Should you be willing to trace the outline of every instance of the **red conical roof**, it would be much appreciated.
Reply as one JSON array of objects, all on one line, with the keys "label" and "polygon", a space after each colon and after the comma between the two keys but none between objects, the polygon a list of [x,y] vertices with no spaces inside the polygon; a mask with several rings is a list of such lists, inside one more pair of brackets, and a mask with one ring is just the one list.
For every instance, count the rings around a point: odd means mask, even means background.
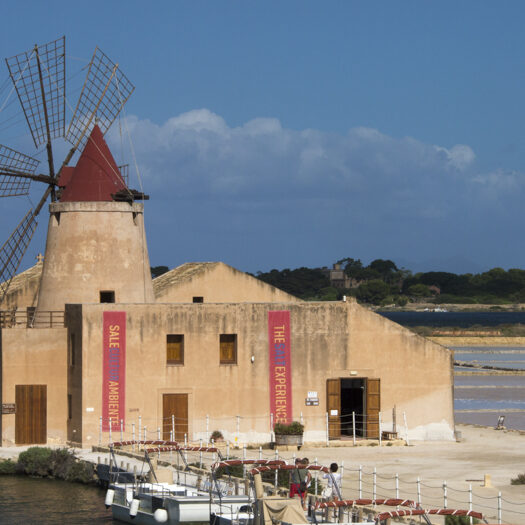
[{"label": "red conical roof", "polygon": [[[63,202],[100,201],[113,201],[112,195],[126,187],[119,170],[99,128],[95,125],[76,166],[68,176],[63,178],[66,184],[59,201]],[[62,175],[59,180],[63,180]]]}]

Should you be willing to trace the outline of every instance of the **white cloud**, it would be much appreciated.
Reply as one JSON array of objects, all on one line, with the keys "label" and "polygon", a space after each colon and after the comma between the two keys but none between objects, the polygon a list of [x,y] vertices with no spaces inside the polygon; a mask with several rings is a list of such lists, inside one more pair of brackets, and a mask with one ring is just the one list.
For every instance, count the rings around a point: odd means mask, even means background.
[{"label": "white cloud", "polygon": [[165,193],[180,198],[217,199],[232,201],[240,199],[251,203],[294,201],[311,207],[317,198],[320,203],[332,202],[332,206],[348,206],[355,210],[387,217],[397,214],[414,218],[444,217],[455,211],[462,201],[471,205],[473,193],[489,186],[495,193],[518,183],[517,174],[494,173],[479,175],[474,172],[476,155],[468,145],[460,144],[447,148],[422,142],[410,137],[396,138],[386,135],[375,129],[360,127],[352,128],[344,135],[308,129],[298,131],[284,128],[277,118],[256,118],[237,127],[229,127],[222,117],[206,109],[198,109],[170,118],[160,125],[130,116],[128,124],[143,177],[145,191],[161,199]]},{"label": "white cloud", "polygon": [[459,171],[464,171],[470,166],[471,166],[475,159],[475,155],[473,151],[469,146],[460,144],[461,145],[456,145],[449,149],[444,148],[442,147],[436,146],[436,150],[443,153],[451,166]]}]

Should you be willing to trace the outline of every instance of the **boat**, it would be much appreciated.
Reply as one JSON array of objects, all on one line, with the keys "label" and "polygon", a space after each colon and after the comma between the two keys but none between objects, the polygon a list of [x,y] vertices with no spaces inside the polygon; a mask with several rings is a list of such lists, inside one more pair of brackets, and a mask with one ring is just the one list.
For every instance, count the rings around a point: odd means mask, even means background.
[{"label": "boat", "polygon": [[[117,469],[108,487],[105,500],[106,507],[111,508],[113,518],[123,522],[141,525],[151,525],[159,523],[177,524],[184,523],[210,523],[210,515],[219,512],[229,512],[231,516],[236,516],[250,508],[252,501],[249,494],[249,487],[237,481],[223,481],[212,475],[218,468],[239,465],[261,465],[285,463],[279,460],[223,460],[219,449],[215,447],[183,446],[175,442],[155,441],[129,441],[110,444],[111,463],[116,465],[115,449],[125,446],[142,446],[147,473],[136,476],[133,481],[121,480],[122,475]],[[209,474],[205,474],[187,464],[184,453],[189,451],[215,454],[218,458]],[[185,468],[173,470],[156,466],[151,456],[163,452],[177,452]]]}]

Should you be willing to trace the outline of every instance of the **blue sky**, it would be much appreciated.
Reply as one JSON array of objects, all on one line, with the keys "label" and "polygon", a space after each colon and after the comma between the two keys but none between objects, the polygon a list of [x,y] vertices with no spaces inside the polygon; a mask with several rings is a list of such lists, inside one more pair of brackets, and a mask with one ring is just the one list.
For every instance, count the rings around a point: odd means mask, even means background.
[{"label": "blue sky", "polygon": [[[119,65],[137,88],[126,106],[127,125],[115,126],[106,137],[118,162],[134,162],[126,131],[130,135],[141,179],[132,171],[132,187],[142,185],[151,198],[145,207],[151,265],[176,266],[182,262],[220,260],[246,271],[328,265],[343,257],[360,258],[365,264],[376,258],[387,258],[414,271],[437,270],[476,272],[495,267],[524,267],[525,245],[521,240],[525,191],[524,108],[524,2],[450,1],[428,2],[196,1],[23,2],[3,2],[0,24],[0,55],[6,58],[66,34],[70,103],[74,106],[83,74],[78,74],[97,45]],[[13,102],[0,113],[0,143],[34,154],[23,120],[16,118],[18,109]],[[0,200],[0,232],[5,239],[30,204],[26,198]],[[39,228],[22,266],[27,268],[44,248],[47,213],[41,213]],[[7,67],[0,63],[0,88],[7,77]],[[32,203],[42,190],[34,183]],[[0,91],[0,108],[10,91]]]}]

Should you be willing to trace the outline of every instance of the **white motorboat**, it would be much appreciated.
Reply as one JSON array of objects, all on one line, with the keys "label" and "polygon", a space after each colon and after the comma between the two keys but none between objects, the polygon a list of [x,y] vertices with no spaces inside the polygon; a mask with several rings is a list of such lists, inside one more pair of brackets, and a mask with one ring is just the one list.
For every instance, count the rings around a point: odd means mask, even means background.
[{"label": "white motorboat", "polygon": [[[111,508],[113,517],[119,521],[141,525],[161,523],[177,524],[184,523],[209,523],[211,514],[228,513],[238,521],[240,516],[250,510],[252,501],[246,484],[217,479],[212,473],[219,467],[228,467],[242,464],[252,465],[284,464],[284,461],[266,460],[242,460],[220,461],[214,464],[211,472],[205,475],[192,469],[187,465],[183,453],[189,451],[211,453],[222,459],[219,449],[212,447],[197,447],[181,446],[174,442],[129,442],[115,443],[111,446],[113,457],[114,449],[119,446],[140,445],[144,447],[144,461],[150,469],[146,482],[141,475],[132,483],[120,483],[117,472],[109,486],[106,496],[106,506]],[[149,455],[167,451],[179,453],[186,466],[185,470],[175,470],[163,468],[154,468]],[[112,463],[116,464],[114,456]]]}]

